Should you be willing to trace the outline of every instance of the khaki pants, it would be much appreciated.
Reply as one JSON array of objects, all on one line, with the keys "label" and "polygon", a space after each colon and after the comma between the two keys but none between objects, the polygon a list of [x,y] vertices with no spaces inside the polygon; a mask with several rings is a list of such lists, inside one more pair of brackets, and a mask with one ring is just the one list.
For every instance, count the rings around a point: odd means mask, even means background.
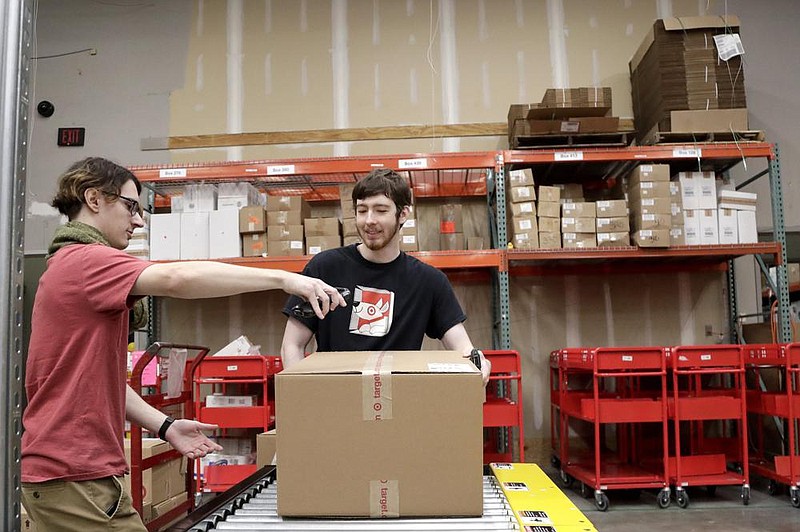
[{"label": "khaki pants", "polygon": [[87,532],[100,531],[147,532],[139,515],[133,508],[130,495],[125,492],[121,479],[114,477],[107,477],[102,479],[78,482],[54,481],[22,484],[22,502],[39,531],[54,532]]}]

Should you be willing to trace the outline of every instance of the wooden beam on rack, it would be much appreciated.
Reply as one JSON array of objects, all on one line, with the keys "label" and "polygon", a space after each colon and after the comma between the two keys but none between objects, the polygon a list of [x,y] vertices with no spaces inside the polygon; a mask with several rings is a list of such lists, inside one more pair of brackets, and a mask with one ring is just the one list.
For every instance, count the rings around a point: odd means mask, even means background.
[{"label": "wooden beam on rack", "polygon": [[241,146],[356,141],[454,137],[489,136],[507,136],[507,125],[504,121],[492,123],[469,123],[461,124],[394,126],[338,129],[330,129],[222,134],[192,135],[142,139],[141,149],[145,151],[152,150],[210,148]]},{"label": "wooden beam on rack", "polygon": [[[508,137],[507,122],[490,122],[488,123],[475,123],[428,125],[389,126],[356,128],[286,131],[172,136],[168,137],[150,137],[141,140],[140,146],[143,151],[181,149],[214,148],[237,146],[248,146],[357,141],[438,138],[488,136]],[[620,119],[620,131],[633,131],[633,119]]]}]

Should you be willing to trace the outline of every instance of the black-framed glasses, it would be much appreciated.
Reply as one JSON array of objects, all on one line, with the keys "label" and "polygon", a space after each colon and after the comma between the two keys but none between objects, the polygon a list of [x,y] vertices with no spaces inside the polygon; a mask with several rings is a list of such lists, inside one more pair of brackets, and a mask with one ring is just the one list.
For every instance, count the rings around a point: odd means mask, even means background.
[{"label": "black-framed glasses", "polygon": [[124,202],[127,207],[129,212],[132,217],[138,214],[140,217],[143,216],[143,209],[140,204],[139,201],[122,195],[116,194],[110,194],[113,196],[118,198]]}]

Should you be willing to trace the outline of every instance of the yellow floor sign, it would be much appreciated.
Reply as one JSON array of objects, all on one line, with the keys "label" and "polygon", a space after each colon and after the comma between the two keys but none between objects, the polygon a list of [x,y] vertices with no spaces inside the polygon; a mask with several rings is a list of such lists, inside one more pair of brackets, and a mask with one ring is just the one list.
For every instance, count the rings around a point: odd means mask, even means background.
[{"label": "yellow floor sign", "polygon": [[594,526],[586,517],[541,469],[538,465],[529,463],[494,463],[490,465],[492,472],[504,494],[523,532],[597,532]]}]

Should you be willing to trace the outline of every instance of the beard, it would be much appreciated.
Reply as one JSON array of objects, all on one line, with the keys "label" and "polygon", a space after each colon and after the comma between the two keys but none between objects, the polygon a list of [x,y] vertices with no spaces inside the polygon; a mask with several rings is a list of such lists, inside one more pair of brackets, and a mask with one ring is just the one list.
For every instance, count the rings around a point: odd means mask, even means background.
[{"label": "beard", "polygon": [[358,226],[356,228],[359,236],[363,244],[372,251],[379,251],[385,248],[399,232],[400,226],[399,221],[396,221],[394,227],[389,231],[385,230],[380,234],[382,238],[369,240],[367,237],[367,233]]}]

